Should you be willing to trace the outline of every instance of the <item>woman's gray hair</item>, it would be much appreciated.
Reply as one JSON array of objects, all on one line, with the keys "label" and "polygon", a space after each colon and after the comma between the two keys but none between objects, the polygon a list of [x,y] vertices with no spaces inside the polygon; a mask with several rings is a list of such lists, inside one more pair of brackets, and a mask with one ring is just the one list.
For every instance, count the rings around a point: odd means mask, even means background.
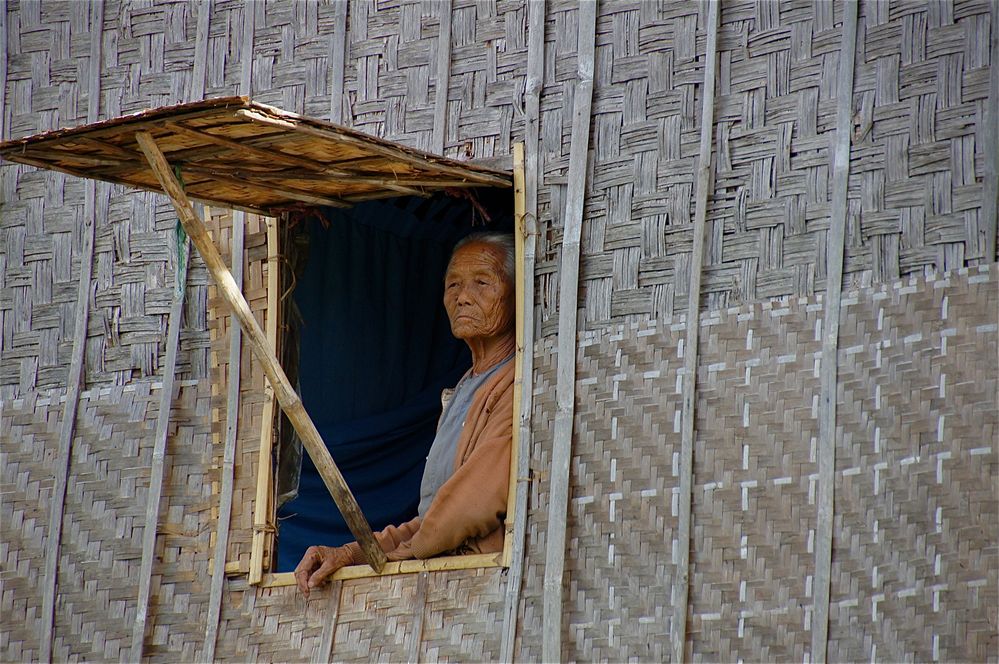
[{"label": "woman's gray hair", "polygon": [[516,272],[516,252],[513,234],[487,231],[481,231],[467,235],[457,242],[451,254],[452,258],[459,249],[466,245],[477,242],[493,246],[503,251],[504,255],[503,265],[506,277],[512,285],[514,281]]}]

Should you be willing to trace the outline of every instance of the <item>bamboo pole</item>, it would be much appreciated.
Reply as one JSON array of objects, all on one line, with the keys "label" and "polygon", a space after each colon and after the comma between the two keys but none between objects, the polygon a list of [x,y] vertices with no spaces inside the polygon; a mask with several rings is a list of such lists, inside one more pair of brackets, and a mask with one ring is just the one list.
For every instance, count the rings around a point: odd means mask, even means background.
[{"label": "bamboo pole", "polygon": [[332,653],[339,613],[339,607],[342,594],[343,581],[335,580],[330,584],[329,599],[330,612],[323,622],[323,629],[319,646],[314,652],[310,664],[328,664],[331,660]]},{"label": "bamboo pole", "polygon": [[6,116],[4,111],[6,102],[6,86],[8,67],[7,42],[8,38],[7,33],[7,0],[0,0],[0,82],[4,83],[0,85],[0,141],[7,140],[9,129],[5,120]]},{"label": "bamboo pole", "polygon": [[[257,585],[262,580],[264,549],[270,527],[271,498],[273,494],[272,462],[275,404],[273,389],[268,382],[265,386],[265,400],[263,409],[254,506],[253,529],[248,584]],[[277,350],[279,309],[278,288],[279,260],[278,253],[277,220],[273,217],[266,217],[265,221],[267,226],[267,307],[266,336],[271,347]]]},{"label": "bamboo pole", "polygon": [[[514,205],[516,230],[514,235],[516,272],[514,280],[515,302],[515,373],[514,380],[513,413],[520,415],[524,396],[523,384],[524,368],[524,338],[525,286],[526,276],[523,269],[525,236],[523,229],[525,212],[524,181],[524,155],[523,144],[519,143],[513,145],[514,157]],[[516,516],[516,505],[510,506],[510,497],[515,495],[518,486],[521,430],[519,426],[514,426],[512,430],[511,449],[511,459],[508,496],[508,510],[505,526],[503,556],[504,564],[508,565],[512,554],[514,523]]]},{"label": "bamboo pole", "polygon": [[437,3],[440,12],[437,48],[435,93],[434,108],[434,124],[432,133],[431,148],[434,153],[443,155],[446,136],[447,120],[447,102],[450,79],[452,4],[451,0],[446,0]]},{"label": "bamboo pole", "polygon": [[[215,543],[203,658],[213,662],[220,619],[233,498],[236,448],[239,425],[240,391],[240,359],[242,347],[240,328],[230,316],[229,327],[229,348],[227,362],[227,379],[226,418],[218,516],[215,537]],[[243,278],[245,223],[244,213],[238,211],[233,214],[231,236],[231,274],[235,286],[241,294]]]},{"label": "bamboo pole", "polygon": [[678,524],[675,543],[677,566],[672,603],[674,612],[671,633],[672,662],[682,663],[685,654],[686,624],[689,596],[689,556],[691,532],[691,508],[693,476],[692,462],[695,434],[696,383],[699,339],[699,321],[702,269],[706,228],[707,204],[710,192],[715,83],[717,67],[718,2],[708,1],[706,24],[707,39],[702,104],[699,159],[696,177],[695,210],[690,277],[686,317],[686,335],[682,392],[682,412],[681,449],[679,469]]},{"label": "bamboo pole", "polygon": [[[88,180],[85,187],[84,221],[81,233],[83,242],[71,362],[67,378],[67,394],[60,425],[59,450],[55,470],[55,482],[51,499],[43,577],[42,624],[40,638],[40,661],[52,661],[59,554],[73,438],[81,384],[84,380],[84,363],[90,300],[96,220],[96,181]],[[99,116],[101,49],[103,29],[103,4],[91,5],[91,29],[88,80],[88,122],[95,122]],[[0,104],[0,116],[4,107]]]},{"label": "bamboo pole", "polygon": [[330,73],[331,77],[330,86],[330,122],[336,124],[343,124],[345,61],[348,47],[347,32],[348,0],[334,0],[334,30],[331,38],[330,63]]},{"label": "bamboo pole", "polygon": [[410,640],[408,657],[407,661],[414,664],[418,662],[423,638],[427,598],[429,587],[429,573],[425,571],[419,574],[413,604],[413,628]]},{"label": "bamboo pole", "polygon": [[995,149],[999,142],[999,1],[993,0],[991,4],[991,65],[989,69],[989,94],[985,109],[982,132],[985,146],[994,146],[984,150],[985,165],[983,179],[982,226],[985,232],[982,262],[991,263],[999,259],[999,247],[997,247],[997,226],[999,226],[999,150]]},{"label": "bamboo pole", "polygon": [[830,596],[833,529],[834,525],[836,396],[838,360],[838,341],[841,300],[852,124],[852,105],[857,34],[858,3],[852,0],[843,4],[843,21],[837,87],[837,119],[832,168],[833,176],[832,208],[827,243],[827,261],[826,300],[820,375],[817,508],[814,591],[812,622],[811,661],[820,664],[827,659],[828,623]]},{"label": "bamboo pole", "polygon": [[338,507],[373,568],[380,571],[386,562],[385,556],[375,540],[369,525],[330,455],[319,433],[294,390],[243,296],[239,291],[213,243],[203,223],[193,212],[190,202],[171,171],[166,159],[148,132],[138,132],[136,137],[163,189],[171,199],[185,228],[205,262],[222,296],[228,303],[247,337],[247,341],[266,374],[281,407],[298,434]]},{"label": "bamboo pole", "polygon": [[556,390],[557,410],[555,415],[548,514],[547,544],[544,580],[543,628],[543,659],[547,662],[559,661],[561,657],[561,633],[563,582],[574,411],[577,334],[577,314],[580,240],[586,190],[586,173],[592,102],[597,2],[581,0],[578,8],[577,73],[578,81],[575,89],[567,190],[562,243],[557,351],[558,355]]},{"label": "bamboo pole", "polygon": [[189,261],[190,240],[185,237],[184,242],[178,245],[176,276],[177,284],[169,315],[166,353],[157,421],[154,439],[149,488],[143,532],[138,599],[131,645],[131,660],[137,662],[142,659],[144,638],[150,594],[152,571],[165,464],[165,453],[176,371],[176,367]]},{"label": "bamboo pole", "polygon": [[[528,496],[530,482],[531,433],[533,389],[534,333],[534,274],[537,228],[537,202],[540,95],[543,79],[545,0],[537,0],[528,6],[528,55],[525,97],[525,146],[514,144],[514,166],[515,192],[523,187],[523,209],[518,212],[518,271],[523,277],[523,298],[517,309],[523,331],[517,345],[525,344],[521,351],[519,384],[527,380],[526,389],[522,391],[519,410],[514,410],[518,417],[515,474],[513,533],[507,533],[504,561],[510,568],[507,582],[499,661],[513,661],[524,567]],[[519,185],[517,177],[522,177],[523,183]],[[515,194],[515,206],[519,204]]]}]

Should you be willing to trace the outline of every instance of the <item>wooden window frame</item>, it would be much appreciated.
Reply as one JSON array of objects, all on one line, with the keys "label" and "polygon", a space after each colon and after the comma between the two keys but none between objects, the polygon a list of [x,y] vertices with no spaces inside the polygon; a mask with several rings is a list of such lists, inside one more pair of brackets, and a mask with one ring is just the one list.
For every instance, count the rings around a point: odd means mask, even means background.
[{"label": "wooden window frame", "polygon": [[[533,302],[525,302],[524,246],[525,240],[525,210],[523,148],[519,143],[515,148],[514,169],[515,263],[515,323],[516,337],[514,398],[508,502],[503,551],[495,553],[447,556],[387,563],[380,573],[367,564],[347,566],[337,571],[329,580],[344,580],[412,573],[487,568],[507,568],[511,566],[516,508],[527,508],[515,504],[519,447],[519,423],[524,381],[522,374],[524,343],[524,321],[526,316],[533,316]],[[268,396],[264,404],[254,512],[252,545],[248,574],[248,584],[270,588],[296,585],[293,572],[274,573],[263,569],[273,561],[275,548],[274,470],[271,461],[275,418],[281,414],[269,384],[266,389]],[[279,301],[278,265],[280,261],[277,223],[275,219],[267,218],[268,272],[268,313],[265,332],[273,347],[277,348]]]}]

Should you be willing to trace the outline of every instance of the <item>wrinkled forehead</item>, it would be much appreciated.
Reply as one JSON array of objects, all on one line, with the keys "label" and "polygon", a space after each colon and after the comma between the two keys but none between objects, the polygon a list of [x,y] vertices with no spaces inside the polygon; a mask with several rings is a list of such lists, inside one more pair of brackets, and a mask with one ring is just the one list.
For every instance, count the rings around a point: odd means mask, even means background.
[{"label": "wrinkled forehead", "polygon": [[460,272],[467,272],[488,271],[506,279],[504,264],[506,257],[503,249],[492,244],[481,242],[471,242],[461,247],[454,252],[448,264],[447,274],[452,274]]}]

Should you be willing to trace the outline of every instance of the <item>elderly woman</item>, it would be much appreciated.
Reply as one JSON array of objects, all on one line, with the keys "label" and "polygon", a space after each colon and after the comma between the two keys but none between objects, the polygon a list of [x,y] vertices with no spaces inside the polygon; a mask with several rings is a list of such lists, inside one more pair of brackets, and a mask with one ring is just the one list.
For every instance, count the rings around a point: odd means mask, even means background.
[{"label": "elderly woman", "polygon": [[[486,553],[502,551],[511,453],[515,337],[514,330],[514,252],[512,236],[492,233],[477,233],[464,238],[454,249],[444,280],[444,303],[454,336],[465,341],[472,353],[472,367],[459,382],[445,405],[424,471],[417,517],[398,526],[389,526],[375,536],[390,561],[432,557],[444,553]],[[294,573],[299,588],[306,595],[343,566],[366,563],[359,545],[355,542],[340,547],[310,546]]]}]

